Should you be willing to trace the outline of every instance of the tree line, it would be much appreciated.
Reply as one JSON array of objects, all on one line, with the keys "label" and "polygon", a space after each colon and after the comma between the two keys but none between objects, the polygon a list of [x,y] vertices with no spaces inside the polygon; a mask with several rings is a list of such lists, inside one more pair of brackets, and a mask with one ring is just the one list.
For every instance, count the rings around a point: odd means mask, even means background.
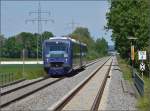
[{"label": "tree line", "polygon": [[28,57],[29,58],[34,58],[36,57],[37,45],[37,41],[38,39],[39,51],[39,56],[40,58],[42,53],[41,51],[42,47],[42,43],[44,40],[50,38],[48,37],[53,37],[53,34],[50,32],[46,31],[41,34],[42,35],[35,33],[33,34],[29,32],[22,32],[14,36],[12,36],[8,38],[5,38],[2,34],[0,37],[1,44],[0,48],[1,52],[1,57],[8,58],[20,58],[22,55],[22,50],[25,49],[26,54]]},{"label": "tree line", "polygon": [[98,57],[107,55],[108,45],[107,41],[103,38],[105,37],[97,38],[95,41],[93,38],[90,34],[89,30],[87,29],[89,28],[82,27],[78,27],[72,32],[74,33],[70,34],[71,37],[77,40],[79,40],[84,43],[87,44],[88,50],[88,59],[98,58]]},{"label": "tree line", "polygon": [[[39,49],[38,51],[38,55],[41,59],[42,55],[42,42],[45,40],[51,38],[49,37],[54,37],[54,34],[51,32],[46,31],[41,34],[26,32],[22,32],[16,35],[12,36],[8,38],[4,37],[4,35],[0,35],[0,54],[1,58],[18,58],[22,57],[22,51],[24,48],[26,53],[26,57],[31,58],[36,58],[37,56],[37,39],[38,41],[38,45]],[[77,27],[72,33],[67,35],[68,36],[77,40],[79,40],[82,42],[86,43],[88,47],[88,59],[93,59],[98,57],[103,56],[107,54],[108,43],[107,42],[104,38],[97,38],[97,40],[94,40],[92,36],[91,38],[90,31],[89,33],[88,28],[82,27]]]},{"label": "tree line", "polygon": [[[141,50],[146,50],[149,54],[150,50],[150,1],[148,0],[109,0],[109,2],[111,5],[110,10],[106,15],[107,20],[107,24],[106,28],[107,30],[111,29],[112,31],[112,39],[115,43],[115,47],[118,52],[120,53],[121,57],[126,59],[130,58],[130,52],[131,40],[127,39],[130,37],[138,38],[131,43],[135,45],[135,67],[139,68],[138,51]],[[147,65],[148,68],[148,61],[145,61]]]}]

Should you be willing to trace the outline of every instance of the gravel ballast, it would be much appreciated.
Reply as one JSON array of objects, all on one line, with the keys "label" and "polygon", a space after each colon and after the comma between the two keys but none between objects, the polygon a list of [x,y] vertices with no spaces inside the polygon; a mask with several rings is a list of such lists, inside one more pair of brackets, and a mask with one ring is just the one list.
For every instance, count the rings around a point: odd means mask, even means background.
[{"label": "gravel ballast", "polygon": [[6,87],[1,88],[1,93],[9,91],[16,88],[20,87],[24,85],[29,84],[33,82],[35,82],[43,79],[43,77],[40,77],[40,78],[29,80],[25,80],[21,82],[11,85],[10,85]]},{"label": "gravel ballast", "polygon": [[[103,94],[99,107],[99,110],[118,110],[116,111],[121,110],[137,110],[135,106],[136,106],[136,100],[137,102],[135,94],[134,89],[130,87],[130,90],[127,86],[127,88],[125,92],[123,87],[124,87],[121,82],[122,82],[123,77],[122,76],[122,72],[120,72],[120,69],[117,62],[117,61],[116,57],[113,62],[114,67],[113,65],[110,72],[110,78],[108,78]],[[130,84],[129,84],[130,86],[132,85]]]},{"label": "gravel ballast", "polygon": [[108,57],[104,59],[103,60],[96,63],[92,65],[87,67],[86,70],[83,71],[71,77],[67,77],[64,79],[56,83],[41,90],[26,98],[12,104],[2,109],[13,110],[29,110],[27,111],[34,110],[45,110],[59,100],[67,93],[83,80],[86,77],[97,67],[103,63]]}]

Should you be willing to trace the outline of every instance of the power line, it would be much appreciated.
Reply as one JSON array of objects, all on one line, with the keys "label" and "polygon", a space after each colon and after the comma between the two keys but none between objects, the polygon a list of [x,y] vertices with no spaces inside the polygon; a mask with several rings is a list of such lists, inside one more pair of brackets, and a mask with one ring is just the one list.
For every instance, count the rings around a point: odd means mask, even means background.
[{"label": "power line", "polygon": [[[78,24],[79,26],[79,23],[76,23],[72,18],[72,21],[66,25],[71,25],[71,31],[72,33],[75,29]],[[70,27],[69,26],[69,28],[70,28]]]},{"label": "power line", "polygon": [[[24,22],[28,23],[26,22],[34,22],[32,23],[37,22],[38,24],[38,33],[39,35],[37,36],[37,62],[39,57],[38,56],[39,49],[38,40],[38,36],[39,36],[40,39],[40,33],[41,35],[42,29],[42,22],[45,22],[46,23],[50,21],[53,23],[55,22],[53,21],[55,20],[51,19],[42,18],[42,14],[45,13],[49,15],[50,17],[51,13],[50,11],[45,11],[41,9],[41,4],[39,0],[38,5],[38,10],[33,11],[29,12],[29,15],[36,14],[37,14],[37,18],[29,19],[28,19]],[[41,45],[42,43],[42,36],[41,38]],[[42,57],[43,59],[43,54]],[[43,51],[43,48],[42,49]]]}]

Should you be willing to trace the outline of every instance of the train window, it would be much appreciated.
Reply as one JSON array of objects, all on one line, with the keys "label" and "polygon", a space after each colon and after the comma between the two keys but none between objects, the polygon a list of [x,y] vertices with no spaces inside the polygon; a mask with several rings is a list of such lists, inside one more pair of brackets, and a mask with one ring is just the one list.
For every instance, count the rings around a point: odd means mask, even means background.
[{"label": "train window", "polygon": [[45,53],[45,57],[59,58],[60,57],[68,57],[68,50],[67,52],[68,48],[68,44],[67,43],[59,42],[48,42],[47,44],[46,42]]},{"label": "train window", "polygon": [[46,45],[46,50],[49,51],[67,51],[67,44],[63,43],[51,43],[53,44],[50,43]]}]

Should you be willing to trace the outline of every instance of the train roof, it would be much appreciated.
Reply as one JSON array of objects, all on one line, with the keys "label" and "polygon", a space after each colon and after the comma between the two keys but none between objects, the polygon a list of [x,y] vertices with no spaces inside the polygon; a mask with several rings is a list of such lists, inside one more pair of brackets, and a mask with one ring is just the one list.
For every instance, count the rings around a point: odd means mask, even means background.
[{"label": "train roof", "polygon": [[[65,40],[69,40],[76,43],[80,43],[80,42],[76,40],[69,37],[63,37],[59,36],[61,37],[53,37],[49,38],[48,42],[50,40],[60,40],[58,39]],[[81,44],[86,46],[86,44],[81,42]]]}]

